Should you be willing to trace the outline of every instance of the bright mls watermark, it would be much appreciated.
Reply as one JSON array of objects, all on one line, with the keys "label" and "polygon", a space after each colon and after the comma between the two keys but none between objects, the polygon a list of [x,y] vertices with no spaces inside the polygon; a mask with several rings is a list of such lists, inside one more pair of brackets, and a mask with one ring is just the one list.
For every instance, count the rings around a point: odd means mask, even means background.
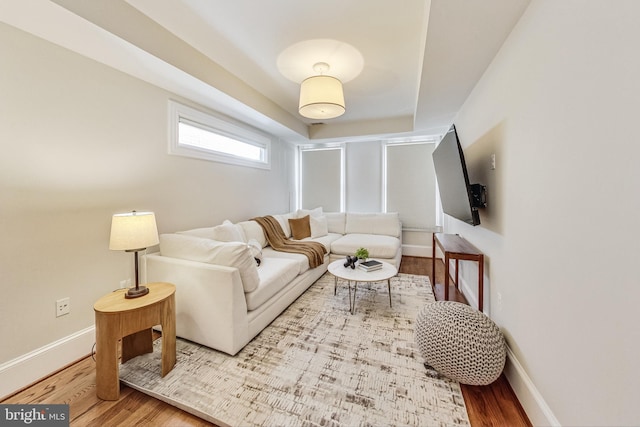
[{"label": "bright mls watermark", "polygon": [[70,425],[69,416],[69,405],[65,404],[53,404],[49,405],[43,404],[26,405],[22,404],[0,404],[0,426],[26,426],[67,427]]}]

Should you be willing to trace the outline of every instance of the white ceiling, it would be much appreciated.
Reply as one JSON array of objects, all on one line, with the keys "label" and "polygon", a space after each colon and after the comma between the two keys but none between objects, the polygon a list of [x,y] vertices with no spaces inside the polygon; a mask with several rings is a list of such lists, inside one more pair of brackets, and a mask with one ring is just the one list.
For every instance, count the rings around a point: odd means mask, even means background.
[{"label": "white ceiling", "polygon": [[[452,123],[458,110],[526,8],[530,0],[325,0],[318,2],[295,0],[20,0],[2,0],[0,20],[152,83],[272,133],[288,141],[299,142],[373,138],[382,135],[390,137],[443,134]],[[299,42],[315,39],[330,39],[349,44],[361,53],[364,64],[361,74],[344,83],[346,114],[317,125],[297,113],[299,85],[281,74],[278,68],[278,58],[286,49]]]}]

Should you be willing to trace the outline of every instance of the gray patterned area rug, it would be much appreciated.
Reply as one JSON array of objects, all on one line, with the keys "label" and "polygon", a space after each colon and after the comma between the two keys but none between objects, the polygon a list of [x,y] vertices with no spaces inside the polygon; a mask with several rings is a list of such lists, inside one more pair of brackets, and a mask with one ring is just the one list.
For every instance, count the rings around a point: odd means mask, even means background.
[{"label": "gray patterned area rug", "polygon": [[323,276],[251,342],[234,357],[178,338],[176,367],[164,378],[160,377],[160,339],[155,342],[155,351],[131,360],[120,366],[120,377],[125,384],[218,425],[241,426],[384,426],[392,425],[435,426],[470,425],[459,384],[426,367],[414,338],[414,323],[420,307],[434,299],[428,277],[402,274],[391,279],[393,308],[389,307],[386,282],[358,288],[355,315],[350,315],[347,284],[339,281],[338,292],[334,297],[334,278],[328,273]]}]

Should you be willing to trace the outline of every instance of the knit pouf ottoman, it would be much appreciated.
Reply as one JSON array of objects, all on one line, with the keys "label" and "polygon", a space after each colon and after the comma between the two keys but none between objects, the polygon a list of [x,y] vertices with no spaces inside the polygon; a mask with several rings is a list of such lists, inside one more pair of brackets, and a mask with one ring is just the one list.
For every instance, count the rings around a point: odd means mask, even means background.
[{"label": "knit pouf ottoman", "polygon": [[506,347],[503,335],[497,326],[489,317],[467,305],[451,301],[437,301],[426,305],[419,313],[416,321],[415,338],[426,364],[432,367],[441,374],[463,384],[476,385],[487,385],[496,380],[503,370],[506,359]]}]

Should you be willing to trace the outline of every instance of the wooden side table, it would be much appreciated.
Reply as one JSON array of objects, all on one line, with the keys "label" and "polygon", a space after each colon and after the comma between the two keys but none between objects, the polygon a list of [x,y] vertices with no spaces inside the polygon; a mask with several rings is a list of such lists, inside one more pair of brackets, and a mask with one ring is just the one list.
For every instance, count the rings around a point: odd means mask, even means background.
[{"label": "wooden side table", "polygon": [[141,298],[125,299],[126,289],[118,290],[102,297],[94,305],[96,329],[96,376],[97,396],[104,400],[118,400],[120,392],[118,354],[118,341],[122,338],[122,363],[139,355],[153,351],[152,327],[158,324],[162,326],[162,357],[161,372],[163,377],[173,369],[176,360],[175,297],[175,285],[167,283],[152,283],[146,285],[150,292]]},{"label": "wooden side table", "polygon": [[483,287],[484,265],[484,254],[463,238],[456,234],[433,233],[432,260],[432,277],[434,289],[435,289],[435,273],[436,251],[436,244],[440,247],[444,254],[445,273],[444,294],[444,299],[448,301],[450,272],[449,269],[449,260],[454,258],[455,262],[456,277],[454,285],[459,289],[459,260],[466,260],[478,262],[478,310],[483,312]]}]

